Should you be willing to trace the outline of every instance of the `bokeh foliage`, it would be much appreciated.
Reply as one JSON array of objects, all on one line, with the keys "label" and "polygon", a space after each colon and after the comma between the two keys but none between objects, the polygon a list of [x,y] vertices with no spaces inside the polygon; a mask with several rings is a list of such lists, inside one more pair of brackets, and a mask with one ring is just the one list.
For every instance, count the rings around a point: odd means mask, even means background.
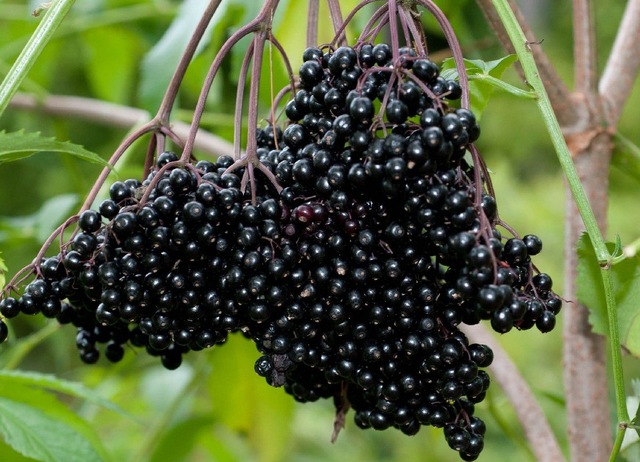
[{"label": "bokeh foliage", "polygon": [[[299,405],[281,390],[271,388],[253,372],[253,362],[259,355],[253,345],[236,336],[222,347],[190,355],[178,371],[165,371],[156,360],[130,351],[121,363],[86,366],[77,358],[72,327],[55,327],[39,317],[12,320],[12,339],[0,347],[0,363],[5,370],[34,371],[81,384],[126,412],[107,407],[78,393],[51,394],[31,383],[34,403],[68,424],[70,432],[80,432],[111,460],[258,461],[436,461],[458,460],[435,429],[425,428],[413,438],[394,432],[360,431],[350,420],[335,444],[329,444],[333,423],[333,406],[329,401]],[[78,95],[155,112],[194,20],[190,12],[201,0],[98,0],[77,3],[21,88],[34,95]],[[546,247],[535,263],[553,277],[559,292],[562,286],[564,193],[560,169],[533,102],[496,90],[481,117],[483,134],[478,144],[491,169],[501,216],[522,234],[533,233],[541,237]],[[31,261],[49,232],[77,209],[99,173],[100,167],[65,154],[43,152],[19,161],[0,165],[0,250],[11,275]],[[500,339],[533,389],[563,445],[566,437],[561,358],[561,325],[551,333],[519,332]],[[0,130],[37,132],[81,145],[107,159],[127,133],[102,123],[11,108],[0,118]],[[225,37],[256,14],[259,2],[251,0],[225,0],[215,19],[209,41],[191,65],[181,89],[173,117],[188,122],[207,68]],[[533,460],[511,406],[495,383],[476,414],[487,421],[486,448],[479,460]],[[467,58],[491,61],[505,56],[472,0],[441,2],[458,34]],[[241,41],[215,81],[202,126],[218,135],[231,140],[237,71],[248,41]],[[553,63],[568,82],[571,78],[570,13],[566,2],[548,2],[533,25]],[[0,0],[0,76],[4,75],[39,21],[30,14],[39,2]],[[634,215],[639,179],[615,167],[611,172],[610,231],[627,242],[640,236]],[[305,2],[282,0],[273,32],[284,46],[295,69],[299,66],[305,39]],[[597,6],[608,14],[596,14],[603,60],[611,44],[625,1],[618,0]],[[272,88],[281,89],[287,81],[282,62],[274,50],[261,79],[261,102],[267,117]],[[619,131],[640,145],[635,123],[640,117],[640,91],[637,87],[623,114]],[[140,176],[145,149],[140,143],[118,165],[113,179]],[[432,57],[439,61],[449,56],[435,25],[425,22]],[[0,440],[0,460],[25,461],[5,443]],[[330,25],[324,8],[319,42],[331,40]],[[522,88],[513,69],[508,69],[505,79]],[[629,360],[630,377],[639,376],[640,370]],[[343,12],[357,0],[343,0]],[[358,20],[347,36],[356,37]],[[74,421],[63,408],[86,423]]]}]

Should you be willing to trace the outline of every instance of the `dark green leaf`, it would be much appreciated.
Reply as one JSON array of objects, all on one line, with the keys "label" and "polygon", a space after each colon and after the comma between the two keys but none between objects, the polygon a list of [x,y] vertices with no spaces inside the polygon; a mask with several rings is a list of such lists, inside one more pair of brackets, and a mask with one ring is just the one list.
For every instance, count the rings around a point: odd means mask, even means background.
[{"label": "dark green leaf", "polygon": [[84,160],[104,166],[108,166],[107,162],[99,156],[79,145],[67,141],[65,142],[59,141],[52,137],[43,137],[38,132],[32,133],[25,133],[24,131],[10,132],[1,131],[0,134],[0,166],[4,163],[19,160],[33,155],[40,152],[55,152],[69,154]]},{"label": "dark green leaf", "polygon": [[[618,317],[619,333],[622,344],[634,355],[640,356],[640,306],[638,302],[640,298],[640,259],[636,256],[624,260],[611,267],[610,271],[612,276]],[[578,263],[577,294],[578,300],[588,308],[590,312],[589,320],[595,333],[608,335],[608,320],[604,289],[601,277],[601,269],[587,233],[583,235],[578,244]],[[615,249],[615,243],[606,243],[610,252]]]}]

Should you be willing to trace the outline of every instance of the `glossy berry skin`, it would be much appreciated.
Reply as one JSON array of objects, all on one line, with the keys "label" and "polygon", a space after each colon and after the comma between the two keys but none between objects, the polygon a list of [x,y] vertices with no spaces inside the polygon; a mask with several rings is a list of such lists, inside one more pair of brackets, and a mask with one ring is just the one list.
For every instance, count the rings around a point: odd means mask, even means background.
[{"label": "glossy berry skin", "polygon": [[45,259],[22,295],[0,300],[0,313],[5,318],[40,313],[76,328],[76,345],[82,362],[121,361],[130,349],[144,351],[170,370],[180,367],[187,353],[224,346],[229,334],[242,335],[256,346],[255,373],[299,402],[333,399],[338,413],[350,407],[357,427],[380,431],[392,429],[414,436],[424,425],[442,428],[446,442],[464,460],[475,460],[483,449],[486,426],[475,414],[475,405],[484,399],[491,381],[485,369],[494,359],[490,347],[470,342],[459,325],[485,322],[499,333],[536,328],[544,333],[553,329],[562,304],[547,273],[539,273],[530,259],[542,250],[541,240],[532,234],[519,238],[500,234],[497,201],[489,192],[488,180],[469,151],[480,133],[474,113],[449,102],[460,97],[460,85],[440,76],[438,66],[412,48],[393,50],[389,44],[360,43],[354,47],[309,48],[304,52],[298,87],[283,111],[290,120],[280,126],[267,125],[255,131],[257,163],[251,171],[227,155],[182,166],[174,153],[161,153],[147,178],[115,182],[97,211],[82,212],[74,236],[56,256]]},{"label": "glossy berry skin", "polygon": [[7,340],[9,331],[8,332],[8,327],[6,323],[2,320],[0,320],[0,343],[1,343]]}]

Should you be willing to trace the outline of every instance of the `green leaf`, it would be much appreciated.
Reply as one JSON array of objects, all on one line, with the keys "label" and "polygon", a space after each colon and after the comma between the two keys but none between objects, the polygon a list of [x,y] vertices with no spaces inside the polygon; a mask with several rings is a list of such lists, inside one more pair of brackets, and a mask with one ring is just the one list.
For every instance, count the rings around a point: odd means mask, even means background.
[{"label": "green leaf", "polygon": [[[141,66],[141,80],[139,88],[139,95],[143,107],[153,113],[157,110],[175,69],[200,18],[208,3],[200,0],[186,0],[181,4],[177,15],[163,36],[143,58]],[[203,37],[196,52],[196,56],[208,42],[214,20],[211,21]],[[216,11],[214,18],[221,15],[221,11]]]},{"label": "green leaf", "polygon": [[215,421],[209,414],[205,416],[193,416],[175,425],[168,431],[163,436],[159,443],[155,448],[148,462],[163,462],[169,460],[179,461],[180,460],[189,460],[189,456],[196,447],[199,439],[205,432],[207,438],[213,437],[213,428]]},{"label": "green leaf", "polygon": [[640,147],[629,139],[616,132],[614,136],[615,144],[614,154],[612,158],[612,165],[635,180],[640,181]]},{"label": "green leaf", "polygon": [[[622,457],[622,460],[625,460],[629,462],[635,462],[640,460],[640,441],[636,441],[627,445],[623,443],[622,451],[620,451],[620,457]],[[626,440],[626,434],[625,437]]]},{"label": "green leaf", "polygon": [[[623,260],[610,268],[614,287],[618,318],[621,343],[635,356],[640,356],[640,306],[637,302],[640,298],[640,258],[634,256]],[[608,321],[604,291],[600,273],[602,271],[588,235],[585,233],[578,242],[577,293],[578,300],[590,310],[589,320],[595,332],[604,335],[608,335]],[[610,252],[615,249],[616,243],[606,243]]]},{"label": "green leaf", "polygon": [[30,133],[26,133],[22,130],[17,132],[0,132],[0,166],[4,163],[18,160],[29,157],[40,152],[58,152],[72,155],[81,159],[107,167],[109,166],[107,162],[99,156],[79,145],[67,141],[63,142],[59,141],[52,137],[47,137],[41,136],[39,132]]},{"label": "green leaf", "polygon": [[0,387],[0,434],[6,443],[20,454],[45,462],[80,462],[109,460],[109,457],[92,427],[85,421],[81,419],[66,406],[59,402],[53,394],[29,387],[15,384],[9,387]]},{"label": "green leaf", "polygon": [[[631,407],[629,414],[633,414],[632,423],[636,426],[635,431],[640,439],[640,431],[637,427],[640,423],[640,380],[634,377],[631,381],[633,392],[633,396],[627,396],[627,408]],[[635,412],[632,411],[635,407]]]},{"label": "green leaf", "polygon": [[8,272],[8,268],[5,263],[4,259],[0,256],[0,290],[4,289],[4,288],[6,284],[6,273]]},{"label": "green leaf", "polygon": [[[488,61],[464,59],[465,67],[469,79],[470,99],[471,109],[479,120],[488,103],[489,99],[495,88],[500,88],[513,94],[524,97],[533,98],[534,94],[525,90],[522,90],[500,79],[502,75],[517,59],[517,55],[508,55],[504,57],[493,61]],[[441,64],[441,77],[448,79],[458,79],[458,73],[453,58],[448,58]]]},{"label": "green leaf", "polygon": [[85,47],[88,58],[84,60],[89,83],[99,99],[125,104],[133,93],[131,83],[136,79],[136,69],[141,53],[140,41],[138,35],[122,27],[103,27],[87,30],[82,35],[82,43]]},{"label": "green leaf", "polygon": [[0,370],[0,388],[17,385],[28,386],[54,391],[85,400],[89,402],[94,403],[128,418],[133,418],[129,413],[110,401],[101,397],[92,389],[85,386],[81,383],[64,380],[53,375],[16,370]]},{"label": "green leaf", "polygon": [[234,335],[229,337],[224,354],[212,354],[212,371],[210,375],[209,388],[215,418],[224,423],[230,428],[247,434],[254,453],[258,455],[261,462],[273,462],[283,460],[288,453],[294,402],[282,389],[277,389],[269,386],[249,368],[238,367],[239,364],[250,364],[256,360],[259,355],[253,344],[240,336]]},{"label": "green leaf", "polygon": [[74,194],[63,194],[51,198],[44,202],[38,211],[31,215],[16,217],[0,217],[0,231],[3,231],[1,241],[6,241],[12,239],[27,239],[32,238],[39,242],[43,241],[72,213],[72,209],[77,206],[79,197]]}]

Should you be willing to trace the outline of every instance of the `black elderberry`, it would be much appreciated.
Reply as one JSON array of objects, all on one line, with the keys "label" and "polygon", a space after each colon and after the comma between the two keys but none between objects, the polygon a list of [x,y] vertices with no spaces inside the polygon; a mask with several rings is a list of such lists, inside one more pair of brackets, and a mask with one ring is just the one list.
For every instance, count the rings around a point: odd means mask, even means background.
[{"label": "black elderberry", "polygon": [[355,97],[351,102],[349,106],[349,112],[351,117],[356,121],[360,123],[365,124],[370,123],[374,115],[374,107],[372,102],[369,98],[363,97]]},{"label": "black elderberry", "polygon": [[544,311],[536,320],[536,326],[540,332],[545,333],[550,332],[555,327],[556,321],[555,315],[550,311]]},{"label": "black elderberry", "polygon": [[10,296],[5,298],[0,301],[0,315],[6,318],[12,318],[16,316],[20,313],[21,309],[21,304],[20,300]]},{"label": "black elderberry", "polygon": [[311,90],[315,85],[321,82],[324,77],[324,73],[323,68],[321,63],[315,60],[308,60],[303,63],[300,67],[299,72],[301,83],[305,89]]},{"label": "black elderberry", "polygon": [[392,54],[391,47],[387,44],[381,43],[374,46],[372,51],[373,57],[375,60],[377,65],[382,66],[386,66],[388,62],[392,59]]},{"label": "black elderberry", "polygon": [[7,340],[8,336],[9,333],[7,324],[1,319],[0,320],[0,343],[1,343]]},{"label": "black elderberry", "polygon": [[86,210],[79,215],[78,222],[78,226],[84,231],[88,233],[92,233],[98,231],[102,225],[100,213],[92,210]]},{"label": "black elderberry", "polygon": [[397,100],[391,100],[387,105],[385,110],[385,114],[389,122],[396,125],[401,124],[405,122],[409,114],[409,110],[407,106],[403,101]]}]

